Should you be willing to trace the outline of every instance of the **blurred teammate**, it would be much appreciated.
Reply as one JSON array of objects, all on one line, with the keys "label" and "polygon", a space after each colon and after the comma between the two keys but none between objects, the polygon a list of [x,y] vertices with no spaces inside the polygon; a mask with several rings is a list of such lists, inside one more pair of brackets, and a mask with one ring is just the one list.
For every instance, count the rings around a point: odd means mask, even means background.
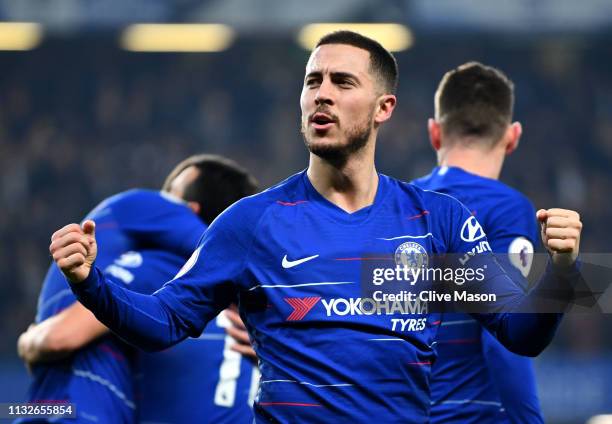
[{"label": "blurred teammate", "polygon": [[[18,348],[23,359],[32,366],[33,380],[28,395],[28,401],[65,401],[75,403],[79,422],[134,422],[138,405],[141,420],[153,417],[158,421],[190,422],[192,413],[199,413],[217,421],[221,419],[236,422],[248,422],[252,416],[247,400],[251,384],[252,367],[249,361],[227,352],[223,329],[216,325],[209,326],[202,340],[190,340],[160,355],[140,357],[142,373],[139,399],[135,398],[133,377],[134,351],[114,336],[88,311],[76,301],[59,270],[53,264],[44,282],[38,305],[36,324],[20,337]],[[179,164],[168,177],[161,192],[145,190],[131,190],[106,199],[86,217],[98,221],[100,254],[96,262],[110,278],[132,290],[150,294],[160,287],[150,284],[170,279],[194,250],[206,226],[224,209],[236,200],[255,192],[255,182],[248,173],[231,161],[213,155],[198,155],[189,158]]]},{"label": "blurred teammate", "polygon": [[[302,131],[311,156],[308,169],[257,195],[239,201],[220,216],[205,233],[201,243],[177,277],[151,296],[130,292],[106,279],[93,264],[96,254],[94,222],[67,225],[53,235],[50,250],[81,301],[105,323],[137,345],[158,350],[189,336],[198,336],[204,327],[238,295],[240,312],[255,345],[262,377],[255,405],[256,422],[331,422],[424,423],[429,417],[429,374],[440,313],[429,312],[427,300],[378,301],[367,297],[371,275],[362,273],[373,258],[391,270],[418,256],[422,259],[436,253],[457,252],[459,256],[448,255],[448,267],[487,265],[484,286],[501,295],[499,307],[510,311],[532,302],[513,283],[485,251],[488,245],[480,225],[460,203],[449,196],[424,191],[376,172],[374,163],[375,143],[379,127],[391,117],[396,101],[397,66],[392,55],[372,40],[351,32],[336,32],[322,38],[308,60],[301,97]],[[571,279],[578,248],[580,222],[575,212],[557,209],[540,210],[538,216],[547,226],[547,244],[553,263],[542,279],[542,288],[555,288]],[[536,355],[548,344],[561,314],[499,314],[476,315],[508,347],[520,353]],[[387,286],[382,286],[379,295],[388,294]]]},{"label": "blurred teammate", "polygon": [[[431,143],[437,153],[439,166],[428,175],[413,182],[420,187],[452,195],[466,205],[482,225],[493,251],[504,255],[510,254],[510,261],[526,277],[530,270],[534,248],[538,235],[534,209],[530,201],[520,193],[498,181],[505,157],[517,148],[521,134],[521,125],[517,122],[511,123],[514,98],[512,82],[500,71],[472,61],[450,71],[442,78],[435,97],[435,119],[430,119],[428,125]],[[466,314],[446,315],[438,333],[437,353],[438,357],[432,368],[432,423],[542,423],[532,363],[530,359],[510,353],[476,321]]]}]

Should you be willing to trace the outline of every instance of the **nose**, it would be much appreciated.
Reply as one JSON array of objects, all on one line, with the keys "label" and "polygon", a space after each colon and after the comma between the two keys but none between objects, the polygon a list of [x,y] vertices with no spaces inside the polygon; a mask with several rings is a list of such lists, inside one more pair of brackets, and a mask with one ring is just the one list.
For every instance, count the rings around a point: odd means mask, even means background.
[{"label": "nose", "polygon": [[333,84],[325,78],[321,83],[316,93],[315,100],[315,104],[318,106],[322,104],[332,105],[334,104],[333,97]]}]

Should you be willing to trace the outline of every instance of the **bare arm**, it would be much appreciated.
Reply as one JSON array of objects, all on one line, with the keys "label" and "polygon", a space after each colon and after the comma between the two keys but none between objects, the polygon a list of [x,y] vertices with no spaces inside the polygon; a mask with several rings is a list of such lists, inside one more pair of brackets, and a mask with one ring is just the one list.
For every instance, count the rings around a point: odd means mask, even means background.
[{"label": "bare arm", "polygon": [[96,339],[108,333],[108,329],[95,318],[93,314],[78,302],[75,303],[58,314],[30,327],[27,331],[21,334],[18,341],[18,354],[26,363],[31,364],[54,361],[65,357]]},{"label": "bare arm", "polygon": [[257,355],[251,344],[248,332],[240,316],[237,311],[237,307],[234,304],[223,312],[230,321],[232,325],[225,329],[226,333],[233,338],[236,343],[232,346],[232,350],[236,351],[252,361],[257,361]]}]

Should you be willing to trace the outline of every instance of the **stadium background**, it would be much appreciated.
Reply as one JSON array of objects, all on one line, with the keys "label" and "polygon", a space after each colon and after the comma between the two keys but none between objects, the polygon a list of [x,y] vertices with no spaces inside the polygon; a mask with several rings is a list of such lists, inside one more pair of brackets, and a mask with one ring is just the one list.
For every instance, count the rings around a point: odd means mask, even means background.
[{"label": "stadium background", "polygon": [[[305,167],[308,158],[299,133],[299,93],[308,52],[296,44],[295,33],[308,22],[397,22],[409,26],[415,39],[412,48],[396,53],[401,70],[398,108],[379,138],[378,171],[408,180],[428,172],[435,162],[426,134],[426,119],[433,114],[433,93],[444,72],[470,59],[502,68],[516,84],[515,118],[523,123],[524,133],[519,151],[508,160],[501,179],[524,192],[539,207],[560,206],[579,210],[585,225],[582,244],[583,252],[610,253],[612,210],[612,3],[603,1],[513,1],[510,5],[466,0],[425,1],[311,1],[307,2],[259,1],[108,1],[104,2],[56,0],[49,2],[0,0],[0,21],[37,21],[44,25],[43,42],[30,52],[0,51],[0,235],[0,402],[22,400],[28,378],[15,353],[16,338],[33,319],[40,284],[50,260],[47,249],[50,234],[64,223],[77,220],[102,198],[130,187],[159,187],[174,164],[191,153],[206,151],[227,155],[248,167],[266,187]],[[609,314],[568,315],[552,346],[537,361],[540,395],[548,423],[578,423],[597,413],[612,413],[612,328]],[[237,36],[229,49],[219,53],[133,53],[121,49],[117,39],[128,22],[170,22],[221,22],[233,26]]]}]

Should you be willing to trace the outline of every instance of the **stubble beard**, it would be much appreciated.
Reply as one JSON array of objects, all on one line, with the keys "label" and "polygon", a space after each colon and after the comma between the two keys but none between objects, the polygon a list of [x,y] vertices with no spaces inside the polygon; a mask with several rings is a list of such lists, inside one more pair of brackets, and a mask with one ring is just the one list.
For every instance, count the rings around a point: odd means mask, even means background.
[{"label": "stubble beard", "polygon": [[363,125],[356,125],[346,132],[347,142],[340,145],[321,144],[311,142],[308,131],[303,122],[301,126],[301,131],[305,145],[311,153],[319,157],[337,168],[342,168],[347,162],[350,157],[361,150],[366,147],[369,141],[372,130],[372,126],[373,112],[369,114],[368,118]]}]

